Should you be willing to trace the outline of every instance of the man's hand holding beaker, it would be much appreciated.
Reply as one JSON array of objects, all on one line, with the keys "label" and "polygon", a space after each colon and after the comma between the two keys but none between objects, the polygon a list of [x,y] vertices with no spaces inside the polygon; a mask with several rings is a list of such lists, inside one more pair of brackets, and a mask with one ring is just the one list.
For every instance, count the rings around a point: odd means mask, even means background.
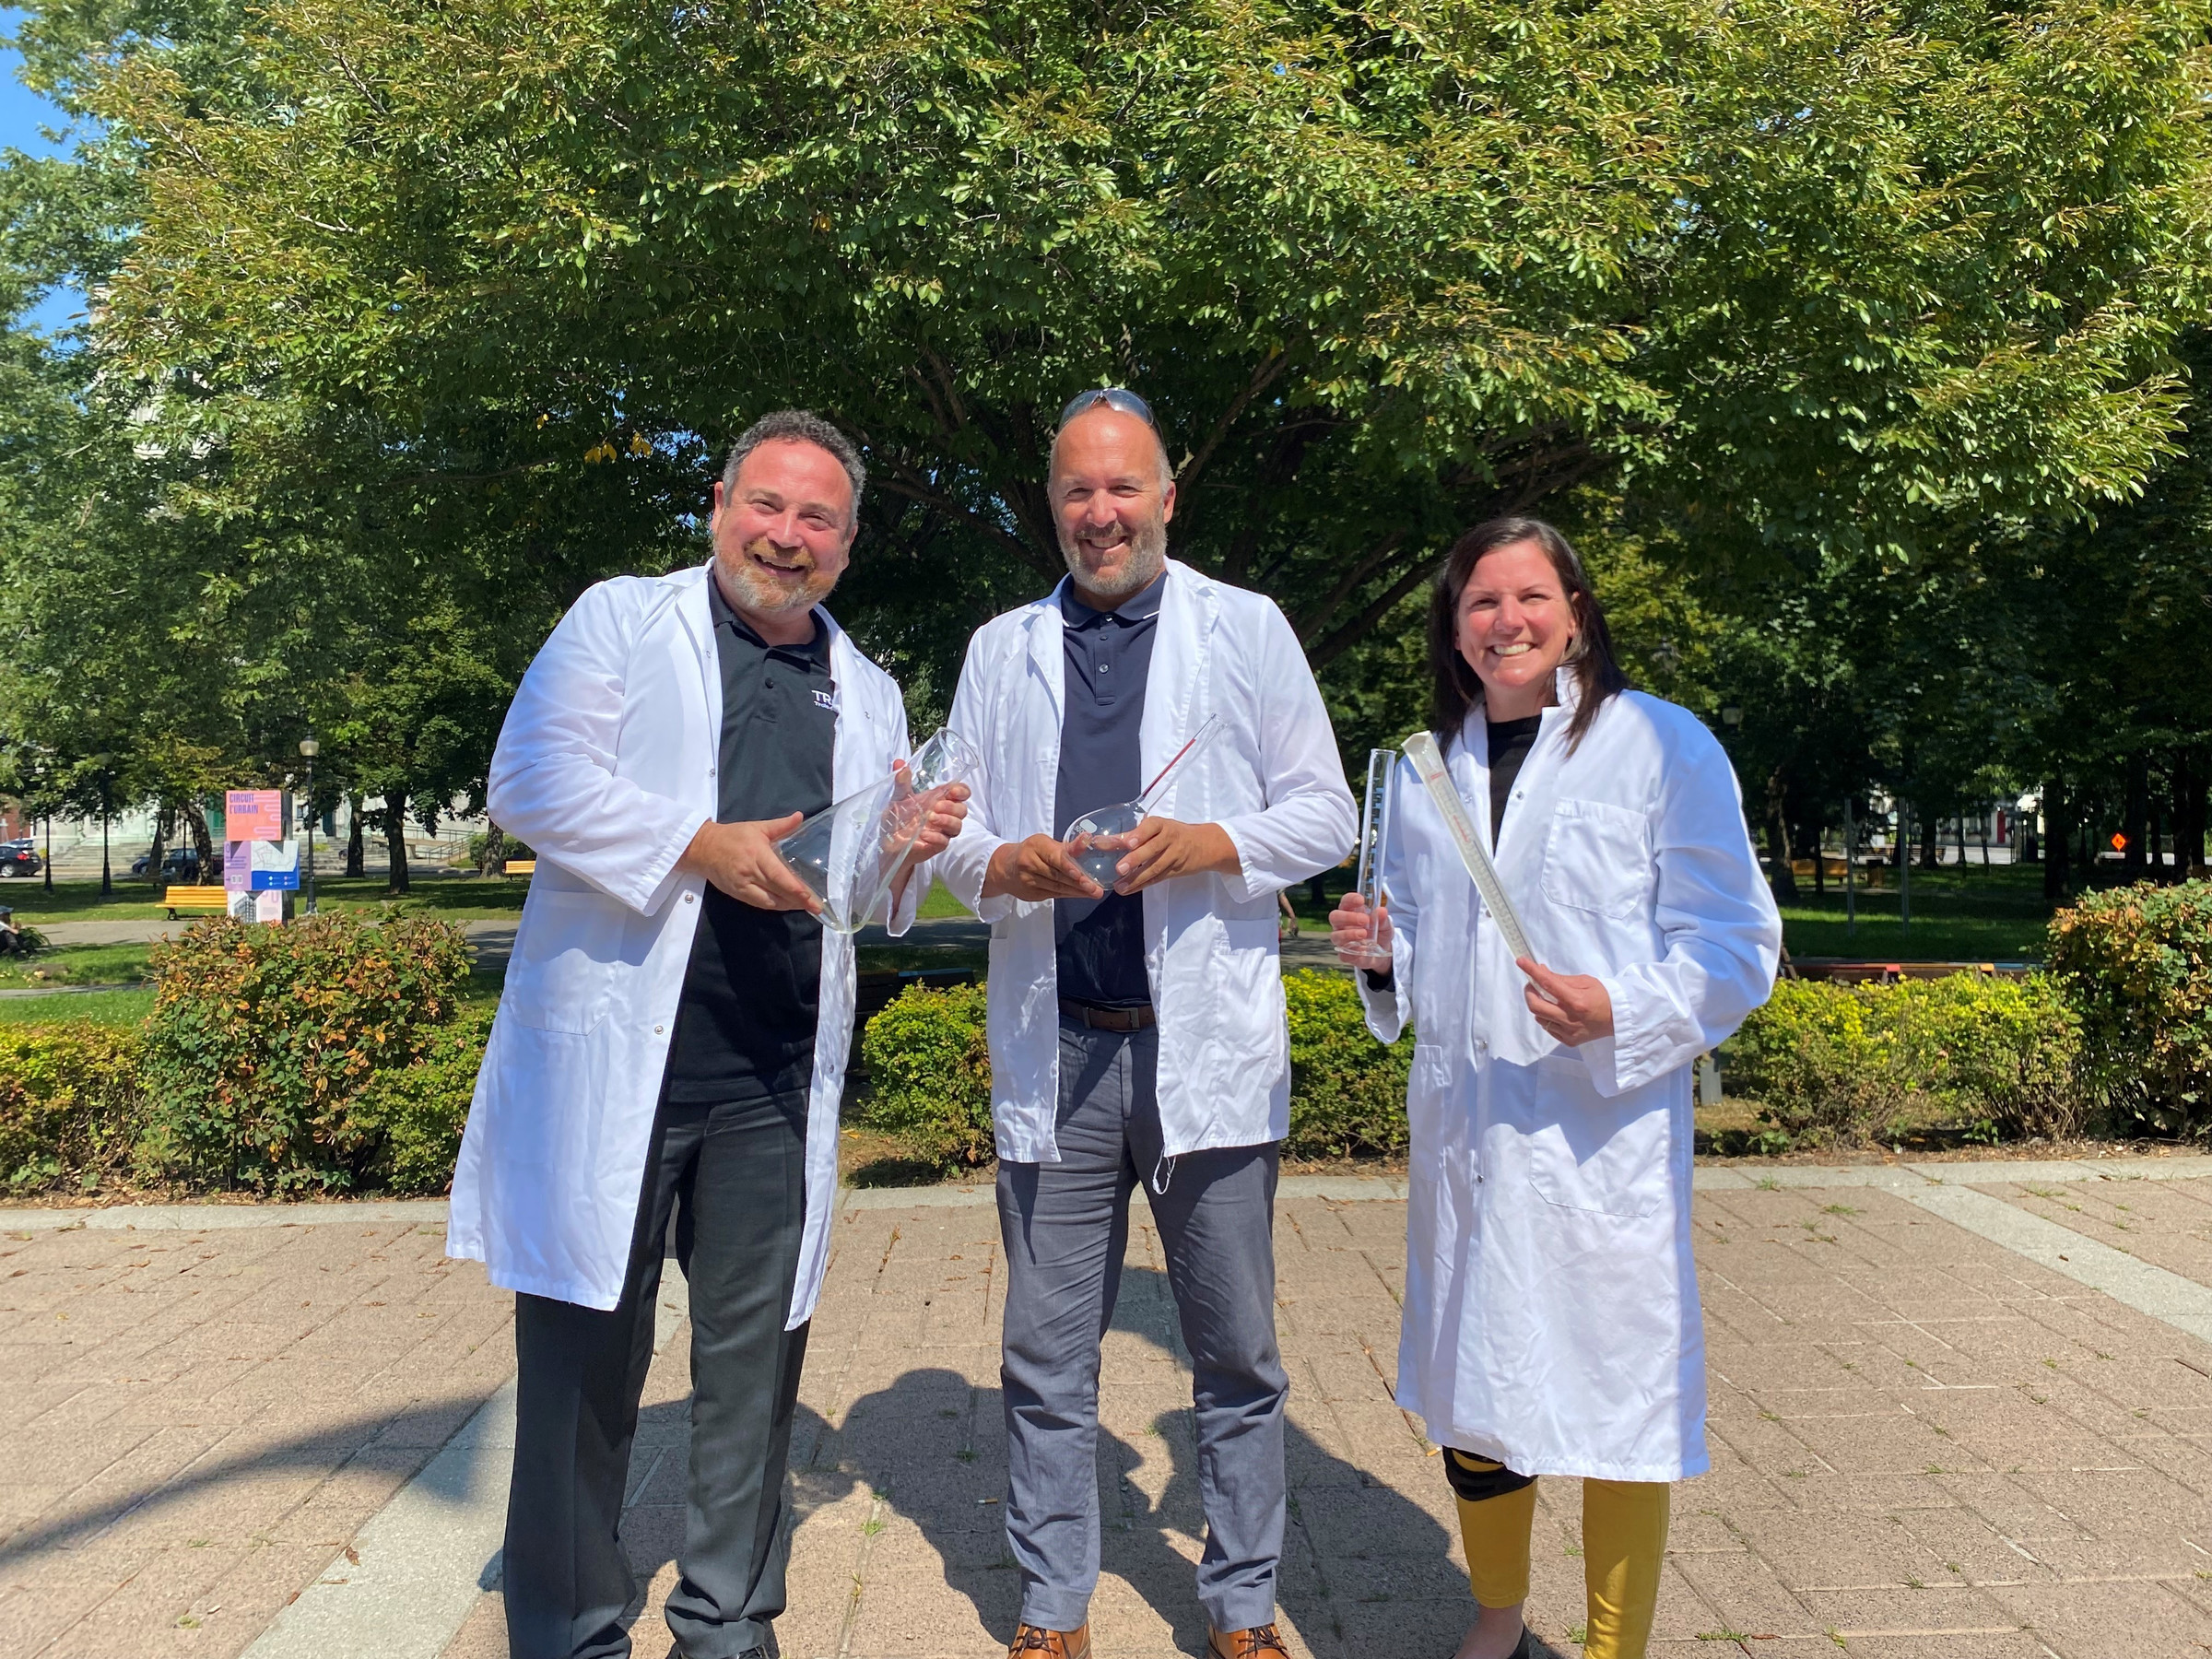
[{"label": "man's hand holding beaker", "polygon": [[774,843],[797,829],[805,815],[794,812],[772,820],[702,823],[679,861],[678,869],[700,876],[737,901],[763,910],[821,912],[821,903],[779,855]]},{"label": "man's hand holding beaker", "polygon": [[1129,850],[1116,865],[1115,892],[1131,895],[1159,882],[1184,876],[1210,873],[1231,875],[1241,873],[1241,859],[1234,841],[1218,823],[1191,824],[1152,815],[1143,819],[1128,836]]},{"label": "man's hand holding beaker", "polygon": [[1077,864],[1069,846],[1053,836],[1037,834],[1019,841],[1007,841],[993,851],[982,891],[983,897],[1010,896],[1025,901],[1037,902],[1063,898],[1100,899],[1105,892]]}]

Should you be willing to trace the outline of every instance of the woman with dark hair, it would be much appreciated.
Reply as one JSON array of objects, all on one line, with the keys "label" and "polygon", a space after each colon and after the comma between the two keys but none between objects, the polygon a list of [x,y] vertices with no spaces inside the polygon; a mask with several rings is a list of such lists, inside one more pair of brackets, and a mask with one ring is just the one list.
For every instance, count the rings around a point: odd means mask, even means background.
[{"label": "woman with dark hair", "polygon": [[1450,551],[1434,589],[1430,632],[1434,730],[1457,792],[1488,849],[1535,957],[1512,958],[1423,784],[1401,765],[1380,921],[1353,894],[1331,917],[1341,953],[1381,933],[1394,966],[1359,976],[1371,1031],[1387,1043],[1411,1020],[1418,1034],[1407,1101],[1412,1140],[1398,1404],[1423,1416],[1456,1496],[1478,1614],[1457,1659],[1498,1659],[1525,1652],[1530,1536],[1537,1476],[1582,1477],[1588,1659],[1641,1659],[1650,1634],[1673,1481],[1705,1471],[1703,1346],[1690,1234],[1691,1066],[1771,994],[1782,936],[1779,917],[1752,853],[1733,771],[1714,737],[1687,711],[1628,688],[1591,583],[1568,540],[1540,520],[1507,517],[1470,530]]}]

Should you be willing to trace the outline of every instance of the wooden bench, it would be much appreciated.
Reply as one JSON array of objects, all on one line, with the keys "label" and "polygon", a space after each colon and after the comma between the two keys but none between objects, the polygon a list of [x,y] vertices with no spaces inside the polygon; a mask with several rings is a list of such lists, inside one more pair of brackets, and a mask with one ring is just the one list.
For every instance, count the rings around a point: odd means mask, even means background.
[{"label": "wooden bench", "polygon": [[171,920],[176,920],[179,910],[213,913],[228,913],[229,897],[227,888],[218,886],[171,886],[166,888],[163,901]]},{"label": "wooden bench", "polygon": [[536,860],[506,860],[503,865],[503,874],[508,877],[533,877],[536,866]]}]

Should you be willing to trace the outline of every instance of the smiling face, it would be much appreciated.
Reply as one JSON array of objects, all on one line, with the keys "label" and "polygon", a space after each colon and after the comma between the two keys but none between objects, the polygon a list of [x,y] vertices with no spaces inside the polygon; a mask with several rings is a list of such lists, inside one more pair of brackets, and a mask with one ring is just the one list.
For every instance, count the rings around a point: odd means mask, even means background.
[{"label": "smiling face", "polygon": [[1166,524],[1172,516],[1175,496],[1159,438],[1143,419],[1101,404],[1077,417],[1064,428],[1055,441],[1048,487],[1059,544],[1080,598],[1099,608],[1112,608],[1148,585],[1164,569],[1167,543]]},{"label": "smiling face", "polygon": [[1503,721],[1531,716],[1555,701],[1554,675],[1574,642],[1577,626],[1570,597],[1549,558],[1535,541],[1524,540],[1496,547],[1478,559],[1457,601],[1455,645],[1482,683],[1489,719]]},{"label": "smiling face", "polygon": [[856,526],[851,481],[837,457],[810,441],[779,439],[760,443],[740,464],[734,489],[716,482],[711,529],[716,571],[726,600],[753,625],[797,622],[832,590],[847,565]]}]

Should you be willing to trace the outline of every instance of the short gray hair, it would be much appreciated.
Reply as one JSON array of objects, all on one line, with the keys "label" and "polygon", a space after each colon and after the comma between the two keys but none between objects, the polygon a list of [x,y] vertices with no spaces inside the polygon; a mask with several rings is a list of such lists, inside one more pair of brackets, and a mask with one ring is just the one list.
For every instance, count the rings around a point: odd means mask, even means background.
[{"label": "short gray hair", "polygon": [[850,482],[853,498],[853,517],[855,523],[866,481],[866,466],[858,450],[849,438],[823,418],[806,410],[782,409],[759,418],[739,436],[729,453],[723,475],[725,495],[735,490],[739,469],[746,457],[765,442],[785,441],[805,441],[825,450],[840,463]]}]

